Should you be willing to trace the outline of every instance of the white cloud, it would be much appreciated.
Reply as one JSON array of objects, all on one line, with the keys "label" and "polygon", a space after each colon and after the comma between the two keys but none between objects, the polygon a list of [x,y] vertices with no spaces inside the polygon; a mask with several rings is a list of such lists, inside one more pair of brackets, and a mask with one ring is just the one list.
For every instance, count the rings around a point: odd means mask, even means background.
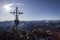
[{"label": "white cloud", "polygon": [[3,7],[6,11],[10,11],[11,10],[11,6],[14,4],[7,4],[3,5]]},{"label": "white cloud", "polygon": [[11,3],[14,5],[24,5],[26,4],[16,3]]},{"label": "white cloud", "polygon": [[17,6],[21,6],[26,4],[16,3],[8,3],[10,4],[5,4],[4,3],[3,8],[5,12],[10,12],[12,8],[12,7]]}]

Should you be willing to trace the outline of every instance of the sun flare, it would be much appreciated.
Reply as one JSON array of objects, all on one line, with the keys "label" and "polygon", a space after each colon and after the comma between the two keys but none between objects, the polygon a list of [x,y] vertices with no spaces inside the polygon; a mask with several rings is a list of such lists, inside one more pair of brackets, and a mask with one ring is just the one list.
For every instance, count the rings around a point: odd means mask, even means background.
[{"label": "sun flare", "polygon": [[7,4],[2,7],[6,10],[4,11],[10,11],[11,9],[12,4]]}]

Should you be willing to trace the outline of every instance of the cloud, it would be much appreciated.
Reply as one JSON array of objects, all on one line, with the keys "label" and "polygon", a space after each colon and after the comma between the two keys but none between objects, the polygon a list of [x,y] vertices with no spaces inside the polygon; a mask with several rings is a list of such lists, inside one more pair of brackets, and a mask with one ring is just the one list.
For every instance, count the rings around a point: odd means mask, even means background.
[{"label": "cloud", "polygon": [[22,6],[26,4],[18,3],[11,3],[7,5],[14,6]]},{"label": "cloud", "polygon": [[17,6],[21,6],[26,4],[18,3],[10,3],[8,4],[4,4],[3,7],[5,7],[10,6],[8,7]]},{"label": "cloud", "polygon": [[26,4],[16,3],[11,3],[14,5],[24,5]]},{"label": "cloud", "polygon": [[21,6],[26,4],[16,3],[8,3],[10,4],[5,4],[1,7],[3,7],[3,9],[6,9],[4,10],[10,12],[13,7],[16,6]]},{"label": "cloud", "polygon": [[11,11],[11,6],[14,4],[7,4],[3,6],[3,8],[9,11],[10,9]]}]

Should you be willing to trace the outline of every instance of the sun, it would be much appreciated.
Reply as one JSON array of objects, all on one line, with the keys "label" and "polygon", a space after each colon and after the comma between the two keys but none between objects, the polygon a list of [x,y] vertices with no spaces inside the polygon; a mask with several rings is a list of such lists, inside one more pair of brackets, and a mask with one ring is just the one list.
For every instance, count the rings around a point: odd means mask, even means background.
[{"label": "sun", "polygon": [[11,9],[12,4],[7,4],[3,5],[3,7],[5,10],[6,11],[10,11]]}]

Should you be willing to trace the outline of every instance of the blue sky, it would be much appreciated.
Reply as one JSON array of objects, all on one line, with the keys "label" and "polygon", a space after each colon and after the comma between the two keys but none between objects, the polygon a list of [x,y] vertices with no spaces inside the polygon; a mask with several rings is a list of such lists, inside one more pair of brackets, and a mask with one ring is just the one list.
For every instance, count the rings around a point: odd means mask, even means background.
[{"label": "blue sky", "polygon": [[[10,11],[14,11],[14,10],[16,6],[19,7],[19,11],[22,11],[23,13],[23,14],[19,16],[19,20],[24,21],[37,20],[60,20],[60,0],[0,0],[0,21],[14,20],[15,18],[16,17],[11,14],[10,15]],[[9,11],[3,8],[4,5],[8,5],[7,6],[10,4],[13,4],[10,6],[8,6],[12,9]]]}]

